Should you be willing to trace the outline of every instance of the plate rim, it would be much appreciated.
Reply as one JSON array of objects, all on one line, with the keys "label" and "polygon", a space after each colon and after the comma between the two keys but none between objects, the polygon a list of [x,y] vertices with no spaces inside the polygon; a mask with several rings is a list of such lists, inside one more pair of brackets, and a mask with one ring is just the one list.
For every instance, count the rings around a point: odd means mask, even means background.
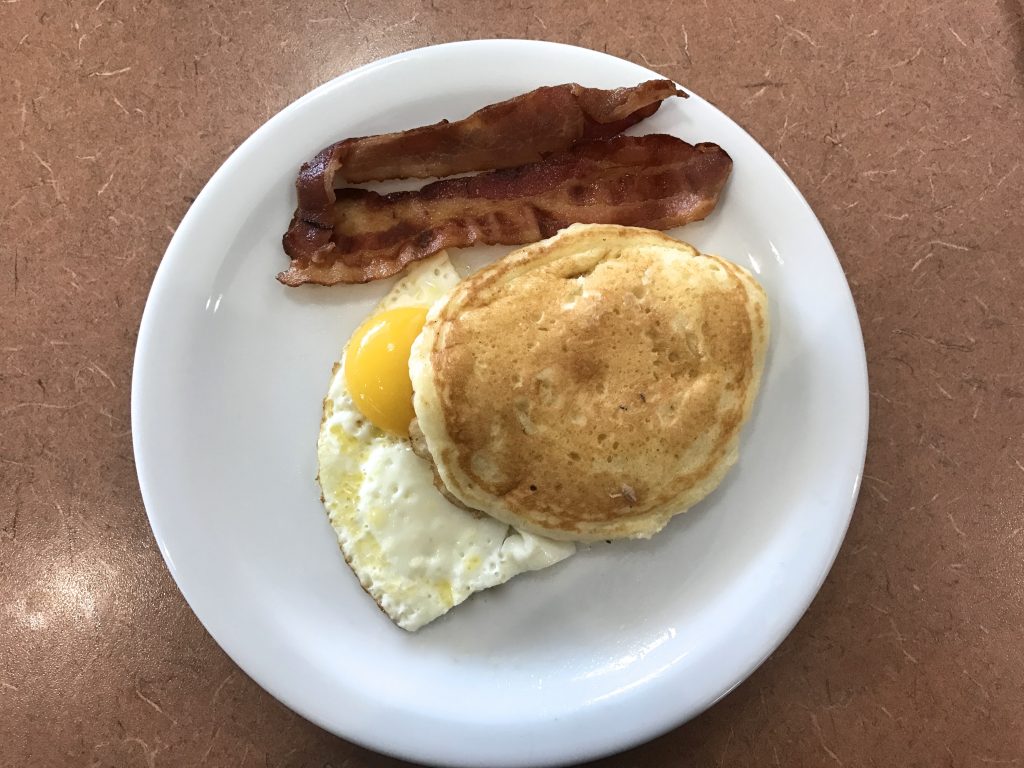
[{"label": "plate rim", "polygon": [[[219,180],[232,174],[242,152],[274,124],[331,89],[400,60],[428,52],[441,55],[450,50],[501,46],[567,49],[638,68],[657,78],[665,77],[647,67],[601,51],[551,41],[491,38],[452,42],[415,48],[378,59],[334,77],[290,103],[267,120],[234,149],[211,176],[181,220],[160,261],[148,293],[139,328],[132,369],[131,410],[133,452],[139,486],[150,527],[166,565],[180,593],[206,631],[239,668],[283,705],[332,734],[367,748],[403,759],[434,764],[475,765],[483,760],[480,753],[434,752],[403,740],[401,735],[391,740],[364,733],[342,733],[316,711],[251,668],[251,664],[238,660],[244,650],[233,640],[214,630],[196,608],[191,587],[187,587],[166,544],[160,515],[153,511],[158,505],[145,479],[151,471],[145,452],[142,428],[144,395],[138,382],[145,380],[145,360],[151,352],[158,296],[166,292],[172,267],[167,256],[178,247],[189,224],[202,207],[204,196]],[[841,527],[837,525],[835,542],[817,581],[801,591],[801,597],[764,645],[765,651],[752,665],[737,671],[731,684],[693,709],[678,712],[675,717],[644,720],[612,744],[601,742],[593,746],[581,743],[557,753],[523,757],[511,756],[496,760],[491,753],[484,762],[495,765],[544,765],[573,763],[596,758],[636,746],[682,725],[719,701],[749,677],[784,642],[813,602],[833,565],[847,533],[860,490],[869,435],[870,403],[867,361],[859,315],[842,264],[818,217],[784,168],[740,124],[709,101],[701,99],[729,121],[749,140],[751,147],[764,154],[817,227],[842,278],[846,295],[840,297],[853,316],[859,377],[862,387],[862,407],[852,427],[861,435],[853,455],[860,457],[855,482]],[[702,98],[687,85],[681,85],[691,95]]]}]

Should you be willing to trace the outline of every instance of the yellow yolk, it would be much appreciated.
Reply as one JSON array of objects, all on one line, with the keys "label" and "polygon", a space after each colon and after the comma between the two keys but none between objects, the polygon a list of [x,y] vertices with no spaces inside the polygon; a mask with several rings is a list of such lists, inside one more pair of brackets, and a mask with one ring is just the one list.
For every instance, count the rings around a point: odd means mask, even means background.
[{"label": "yellow yolk", "polygon": [[408,366],[411,346],[423,327],[428,311],[426,307],[405,306],[384,311],[369,318],[353,334],[346,349],[344,372],[347,386],[359,411],[378,428],[396,435],[407,436],[409,424],[413,418],[412,389]]}]

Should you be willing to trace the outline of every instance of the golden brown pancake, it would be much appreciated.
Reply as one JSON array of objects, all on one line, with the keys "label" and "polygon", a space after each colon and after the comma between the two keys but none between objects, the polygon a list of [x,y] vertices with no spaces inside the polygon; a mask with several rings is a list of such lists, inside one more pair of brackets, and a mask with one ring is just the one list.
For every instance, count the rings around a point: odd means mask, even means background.
[{"label": "golden brown pancake", "polygon": [[417,421],[440,477],[451,494],[467,505],[517,527],[554,538],[581,540],[648,537],[713,490],[737,458],[739,434],[758,392],[769,332],[765,292],[746,270],[655,231],[611,225],[573,225],[552,238],[520,249],[463,281],[434,306],[409,360]]}]

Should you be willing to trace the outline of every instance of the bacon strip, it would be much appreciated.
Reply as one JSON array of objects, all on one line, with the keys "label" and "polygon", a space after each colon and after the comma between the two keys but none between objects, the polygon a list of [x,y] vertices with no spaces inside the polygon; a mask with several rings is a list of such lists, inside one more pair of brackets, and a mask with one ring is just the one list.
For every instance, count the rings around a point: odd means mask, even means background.
[{"label": "bacon strip", "polygon": [[546,238],[572,223],[612,223],[664,230],[703,218],[714,208],[733,164],[727,153],[715,144],[703,143],[694,146],[672,136],[656,134],[637,137],[624,136],[578,144],[573,149],[521,167],[438,181],[417,190],[382,195],[362,189],[340,189],[332,212],[333,228],[320,227],[296,214],[283,241],[292,265],[277,277],[285,285],[355,283],[385,278],[401,271],[406,265],[447,248],[486,244],[518,245]]},{"label": "bacon strip", "polygon": [[329,146],[302,167],[296,183],[298,195],[298,218],[327,228],[334,224],[335,182],[359,183],[389,179],[441,177],[465,172],[508,168],[539,161],[547,155],[567,150],[579,141],[612,137],[654,113],[665,98],[688,95],[669,80],[652,80],[630,87],[611,90],[588,88],[573,84],[544,87],[483,108],[457,123],[447,121],[397,133],[348,139]]}]

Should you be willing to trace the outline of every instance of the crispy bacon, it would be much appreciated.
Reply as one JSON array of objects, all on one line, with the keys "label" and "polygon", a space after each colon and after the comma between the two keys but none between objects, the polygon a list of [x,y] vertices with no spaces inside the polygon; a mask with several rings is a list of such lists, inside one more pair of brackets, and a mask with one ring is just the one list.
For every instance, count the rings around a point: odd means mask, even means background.
[{"label": "crispy bacon", "polygon": [[714,208],[733,164],[727,153],[715,144],[703,143],[694,146],[672,136],[656,134],[582,142],[572,149],[519,167],[434,182],[418,190],[382,195],[362,189],[340,189],[330,214],[334,226],[325,228],[296,214],[283,241],[292,265],[277,277],[285,285],[355,283],[384,278],[400,272],[407,264],[447,248],[486,244],[520,245],[546,238],[572,223],[609,223],[667,229],[704,218]]},{"label": "crispy bacon", "polygon": [[326,228],[334,225],[335,181],[354,183],[404,178],[432,178],[473,171],[508,168],[538,161],[547,155],[569,149],[579,141],[612,137],[654,113],[665,98],[688,95],[669,80],[652,80],[630,87],[610,90],[587,88],[573,84],[544,87],[483,108],[456,123],[447,121],[397,133],[348,139],[329,146],[301,168],[296,184],[298,195],[298,218]]}]

